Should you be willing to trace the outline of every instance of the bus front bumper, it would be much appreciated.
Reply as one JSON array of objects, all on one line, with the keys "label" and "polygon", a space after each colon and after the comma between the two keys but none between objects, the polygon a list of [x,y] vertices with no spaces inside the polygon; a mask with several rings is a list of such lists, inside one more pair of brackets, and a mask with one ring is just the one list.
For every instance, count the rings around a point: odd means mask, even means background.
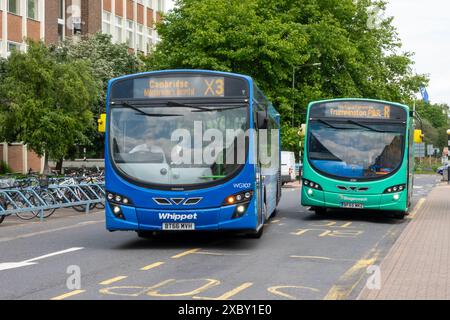
[{"label": "bus front bumper", "polygon": [[350,193],[336,193],[311,189],[302,187],[301,202],[303,206],[331,208],[343,208],[344,203],[348,204],[349,203],[360,204],[364,207],[361,209],[372,210],[395,211],[405,211],[407,206],[407,191],[391,194],[365,195]]},{"label": "bus front bumper", "polygon": [[256,230],[256,210],[253,202],[250,203],[246,211],[240,218],[232,218],[236,208],[235,205],[210,209],[184,210],[165,210],[149,209],[121,206],[121,210],[123,215],[123,220],[117,217],[113,214],[109,205],[105,205],[106,225],[107,230],[112,231],[162,231],[162,227],[163,223],[195,223],[195,231],[214,231],[237,230]]}]

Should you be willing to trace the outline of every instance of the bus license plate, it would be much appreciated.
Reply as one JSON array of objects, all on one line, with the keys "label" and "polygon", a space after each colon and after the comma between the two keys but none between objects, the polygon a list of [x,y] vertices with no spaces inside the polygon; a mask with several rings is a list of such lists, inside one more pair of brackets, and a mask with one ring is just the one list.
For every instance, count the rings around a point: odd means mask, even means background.
[{"label": "bus license plate", "polygon": [[343,208],[361,209],[365,208],[364,207],[364,205],[360,203],[342,203],[341,206]]},{"label": "bus license plate", "polygon": [[195,224],[193,223],[163,223],[162,228],[164,230],[175,230],[179,231],[188,230],[195,230]]}]

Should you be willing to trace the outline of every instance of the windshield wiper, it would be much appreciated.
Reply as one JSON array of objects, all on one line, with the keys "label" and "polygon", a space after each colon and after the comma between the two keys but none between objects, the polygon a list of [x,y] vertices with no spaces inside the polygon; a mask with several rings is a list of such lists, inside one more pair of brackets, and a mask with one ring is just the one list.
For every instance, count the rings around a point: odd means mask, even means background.
[{"label": "windshield wiper", "polygon": [[394,131],[390,131],[377,129],[372,127],[368,125],[366,125],[354,120],[347,120],[347,122],[367,129],[371,131],[383,133],[390,132],[396,132]]},{"label": "windshield wiper", "polygon": [[169,106],[174,106],[185,107],[193,109],[197,109],[195,111],[191,111],[196,113],[201,112],[206,112],[221,111],[232,110],[241,108],[246,107],[241,105],[239,106],[234,106],[228,107],[224,106],[220,107],[211,106],[211,108],[209,107],[194,106],[192,105],[181,103],[173,101],[168,101],[167,104]]},{"label": "windshield wiper", "polygon": [[173,101],[169,101],[165,104],[168,106],[177,107],[175,106],[181,107],[185,107],[198,110],[206,111],[210,111],[210,109],[204,107],[196,106],[191,105],[177,102]]},{"label": "windshield wiper", "polygon": [[326,125],[331,128],[336,129],[349,129],[347,128],[343,128],[337,127],[322,119],[317,119],[317,121],[322,123]]},{"label": "windshield wiper", "polygon": [[[176,117],[181,116],[183,115],[175,114],[154,114],[148,113],[127,102],[121,102],[117,104],[119,104],[126,107],[134,110],[140,114],[143,115],[151,117]],[[115,102],[114,104],[116,104]]]}]

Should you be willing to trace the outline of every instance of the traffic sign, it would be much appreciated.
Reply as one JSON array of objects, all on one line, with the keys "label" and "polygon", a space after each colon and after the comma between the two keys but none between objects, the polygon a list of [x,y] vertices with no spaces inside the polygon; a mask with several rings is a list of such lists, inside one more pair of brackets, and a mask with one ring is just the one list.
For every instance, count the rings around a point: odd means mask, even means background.
[{"label": "traffic sign", "polygon": [[415,143],[414,145],[415,151],[415,156],[418,157],[425,157],[425,143],[418,143],[420,144]]}]

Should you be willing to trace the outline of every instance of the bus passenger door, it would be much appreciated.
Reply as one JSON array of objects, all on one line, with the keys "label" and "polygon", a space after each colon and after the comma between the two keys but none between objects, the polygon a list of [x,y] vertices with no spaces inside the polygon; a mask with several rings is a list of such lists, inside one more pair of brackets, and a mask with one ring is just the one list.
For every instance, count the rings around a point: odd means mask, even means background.
[{"label": "bus passenger door", "polygon": [[[264,223],[266,217],[263,215],[267,214],[264,211],[264,178],[261,157],[261,147],[262,149],[261,140],[261,135],[265,131],[258,128],[257,112],[255,112],[255,124],[254,124],[256,135],[256,160],[255,164],[256,176],[256,193],[257,205],[258,221],[258,225]],[[259,109],[257,105],[254,105],[254,109],[257,110]]]}]

